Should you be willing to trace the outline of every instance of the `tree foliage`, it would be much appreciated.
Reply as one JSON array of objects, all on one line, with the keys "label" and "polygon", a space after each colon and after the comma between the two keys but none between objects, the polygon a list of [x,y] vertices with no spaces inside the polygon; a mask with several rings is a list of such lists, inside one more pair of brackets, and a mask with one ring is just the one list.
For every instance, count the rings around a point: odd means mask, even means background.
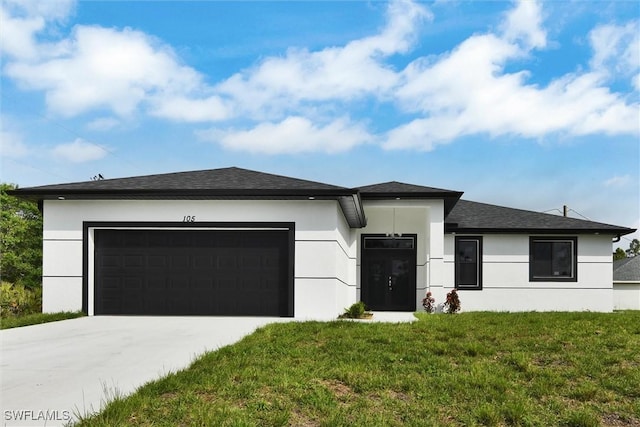
[{"label": "tree foliage", "polygon": [[613,261],[623,259],[627,257],[634,257],[640,255],[640,239],[634,239],[630,242],[628,250],[624,250],[621,248],[619,246],[613,254]]},{"label": "tree foliage", "polygon": [[619,246],[613,254],[613,257],[614,261],[626,258],[626,251],[621,248]]},{"label": "tree foliage", "polygon": [[18,198],[7,194],[7,191],[17,189],[16,185],[1,183],[0,188],[1,218],[0,223],[0,269],[3,281],[23,285],[28,288],[41,287],[42,265],[42,217],[36,202]]}]

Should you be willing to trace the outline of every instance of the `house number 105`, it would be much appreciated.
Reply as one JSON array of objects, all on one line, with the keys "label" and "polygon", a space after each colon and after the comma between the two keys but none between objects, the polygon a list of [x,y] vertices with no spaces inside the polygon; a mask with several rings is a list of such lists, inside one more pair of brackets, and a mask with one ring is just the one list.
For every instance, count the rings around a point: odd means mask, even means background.
[{"label": "house number 105", "polygon": [[187,215],[183,217],[183,222],[195,222],[196,218],[194,215]]}]

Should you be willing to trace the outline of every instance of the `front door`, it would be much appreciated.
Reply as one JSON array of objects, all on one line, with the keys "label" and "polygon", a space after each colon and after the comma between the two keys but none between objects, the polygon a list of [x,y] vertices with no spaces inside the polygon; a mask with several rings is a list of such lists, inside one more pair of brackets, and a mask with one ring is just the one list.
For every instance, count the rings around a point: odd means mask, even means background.
[{"label": "front door", "polygon": [[369,309],[383,311],[414,311],[416,307],[416,235],[391,238],[384,236],[367,235],[363,237],[362,245],[361,290],[361,298]]}]

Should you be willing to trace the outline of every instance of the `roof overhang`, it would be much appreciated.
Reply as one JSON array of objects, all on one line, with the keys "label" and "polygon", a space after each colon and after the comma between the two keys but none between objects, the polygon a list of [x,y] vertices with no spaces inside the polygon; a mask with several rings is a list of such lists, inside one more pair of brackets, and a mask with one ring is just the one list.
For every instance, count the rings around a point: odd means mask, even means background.
[{"label": "roof overhang", "polygon": [[444,201],[444,215],[446,217],[458,201],[462,196],[464,192],[448,191],[443,192],[430,192],[426,193],[408,192],[395,192],[391,193],[369,192],[361,192],[361,198],[364,200],[420,200],[439,199]]},{"label": "roof overhang", "polygon": [[7,193],[11,195],[40,202],[44,200],[336,200],[340,207],[349,226],[353,228],[361,228],[366,226],[366,220],[360,196],[357,190],[265,190],[230,189],[220,190],[164,189],[160,190],[150,189],[143,190],[139,189],[104,190],[48,189],[27,189],[12,190]]},{"label": "roof overhang", "polygon": [[521,228],[478,228],[460,227],[455,223],[445,223],[445,233],[456,234],[541,234],[545,235],[570,234],[586,234],[597,235],[622,236],[633,233],[637,230],[635,229],[621,227],[616,229],[606,228]]}]

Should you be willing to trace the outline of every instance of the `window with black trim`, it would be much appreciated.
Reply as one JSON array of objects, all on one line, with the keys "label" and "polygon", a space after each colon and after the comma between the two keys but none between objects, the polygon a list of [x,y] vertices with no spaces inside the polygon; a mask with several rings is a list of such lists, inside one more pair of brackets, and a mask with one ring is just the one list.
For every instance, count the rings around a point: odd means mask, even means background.
[{"label": "window with black trim", "polygon": [[530,281],[562,281],[573,282],[577,281],[577,237],[530,237]]},{"label": "window with black trim", "polygon": [[482,290],[482,237],[476,236],[456,236],[455,241],[455,288],[463,290]]}]

